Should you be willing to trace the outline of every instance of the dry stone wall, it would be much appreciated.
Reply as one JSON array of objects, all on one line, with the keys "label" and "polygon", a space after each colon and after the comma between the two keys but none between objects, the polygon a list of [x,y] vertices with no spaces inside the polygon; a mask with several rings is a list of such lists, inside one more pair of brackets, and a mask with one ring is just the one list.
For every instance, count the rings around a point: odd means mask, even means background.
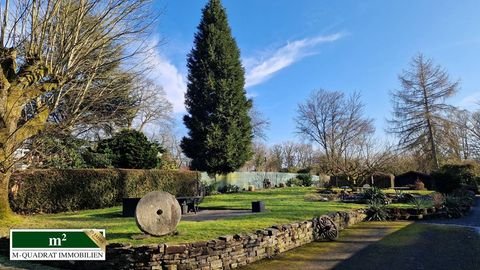
[{"label": "dry stone wall", "polygon": [[[312,221],[306,221],[274,226],[248,234],[227,235],[214,240],[177,245],[159,244],[136,247],[120,244],[110,244],[107,248],[107,261],[103,262],[51,262],[58,266],[73,269],[152,269],[183,270],[192,269],[199,270],[234,269],[266,258],[270,258],[276,255],[311,242],[313,241],[313,230]],[[339,228],[343,229],[364,220],[366,216],[363,210],[355,210],[348,212],[336,212],[328,214],[335,222]]]}]

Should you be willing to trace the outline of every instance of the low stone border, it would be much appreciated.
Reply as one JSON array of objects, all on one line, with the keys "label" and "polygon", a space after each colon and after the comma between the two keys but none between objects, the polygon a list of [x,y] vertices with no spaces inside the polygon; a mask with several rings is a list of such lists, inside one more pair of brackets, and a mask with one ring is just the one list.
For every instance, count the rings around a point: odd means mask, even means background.
[{"label": "low stone border", "polygon": [[[107,246],[106,262],[48,262],[49,265],[74,269],[166,269],[170,270],[195,269],[206,270],[227,269],[234,269],[266,258],[270,258],[276,255],[311,242],[313,241],[313,231],[312,220],[307,221],[275,226],[252,233],[222,236],[217,239],[208,241],[176,245],[160,244],[141,246],[134,246],[119,244],[111,244]],[[354,210],[347,212],[334,212],[328,214],[335,222],[340,230],[364,220],[366,216],[363,210]]]}]

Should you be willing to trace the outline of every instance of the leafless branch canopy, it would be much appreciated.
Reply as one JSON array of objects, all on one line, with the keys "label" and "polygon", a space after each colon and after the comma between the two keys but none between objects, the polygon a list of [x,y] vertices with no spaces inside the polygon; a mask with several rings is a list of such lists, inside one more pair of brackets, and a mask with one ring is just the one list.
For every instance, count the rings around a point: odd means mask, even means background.
[{"label": "leafless branch canopy", "polygon": [[127,93],[135,73],[122,68],[123,64],[144,49],[144,39],[153,20],[150,11],[150,0],[18,0],[12,1],[6,0],[1,8],[0,51],[0,62],[1,66],[0,79],[0,143],[2,147],[0,155],[1,171],[7,171],[12,164],[11,159],[13,152],[26,140],[46,128],[48,122],[71,127],[83,119],[83,124],[101,122],[109,115],[128,114],[133,101],[129,100]]},{"label": "leafless branch canopy", "polygon": [[363,110],[364,106],[360,100],[360,93],[354,93],[347,97],[341,92],[321,90],[317,90],[312,93],[306,102],[298,105],[296,122],[297,124],[297,132],[309,140],[317,143],[323,151],[327,160],[330,174],[339,174],[342,166],[358,150],[354,149],[368,136],[374,133],[373,120],[363,117]]},{"label": "leafless branch canopy", "polygon": [[401,88],[392,93],[393,109],[393,118],[389,121],[390,127],[389,132],[395,134],[399,139],[399,147],[410,150],[419,149],[428,154],[433,162],[432,167],[437,169],[439,165],[438,156],[438,142],[440,127],[445,121],[444,113],[453,108],[445,103],[445,99],[456,93],[459,87],[459,81],[451,82],[447,72],[439,66],[435,65],[430,59],[426,59],[423,55],[419,54],[413,58],[409,69],[403,71],[399,77]]}]

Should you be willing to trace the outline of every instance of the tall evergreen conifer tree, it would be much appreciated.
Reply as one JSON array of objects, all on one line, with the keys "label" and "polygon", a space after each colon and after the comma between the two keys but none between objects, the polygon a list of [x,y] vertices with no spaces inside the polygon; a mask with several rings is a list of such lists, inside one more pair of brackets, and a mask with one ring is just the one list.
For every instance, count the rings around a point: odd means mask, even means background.
[{"label": "tall evergreen conifer tree", "polygon": [[241,167],[252,155],[251,145],[252,135],[252,129],[251,120],[248,113],[252,105],[251,100],[246,99],[244,71],[241,63],[239,50],[229,28],[226,12],[219,0],[210,0],[203,10],[203,15],[194,39],[194,47],[188,56],[188,86],[185,103],[188,114],[184,116],[184,123],[189,130],[188,135],[182,139],[181,146],[186,156],[192,159],[191,165],[192,169],[220,174],[232,172]]}]

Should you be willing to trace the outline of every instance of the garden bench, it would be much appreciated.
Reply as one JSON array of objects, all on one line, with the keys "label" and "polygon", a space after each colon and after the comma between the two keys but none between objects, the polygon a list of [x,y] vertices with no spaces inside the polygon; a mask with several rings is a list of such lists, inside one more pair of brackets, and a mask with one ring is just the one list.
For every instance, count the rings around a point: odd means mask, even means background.
[{"label": "garden bench", "polygon": [[[180,205],[182,210],[182,214],[186,214],[189,212],[193,212],[196,214],[198,211],[198,206],[202,200],[204,198],[201,196],[184,196],[182,197],[176,197],[176,198]],[[184,209],[184,206],[186,206],[186,209]]]}]

